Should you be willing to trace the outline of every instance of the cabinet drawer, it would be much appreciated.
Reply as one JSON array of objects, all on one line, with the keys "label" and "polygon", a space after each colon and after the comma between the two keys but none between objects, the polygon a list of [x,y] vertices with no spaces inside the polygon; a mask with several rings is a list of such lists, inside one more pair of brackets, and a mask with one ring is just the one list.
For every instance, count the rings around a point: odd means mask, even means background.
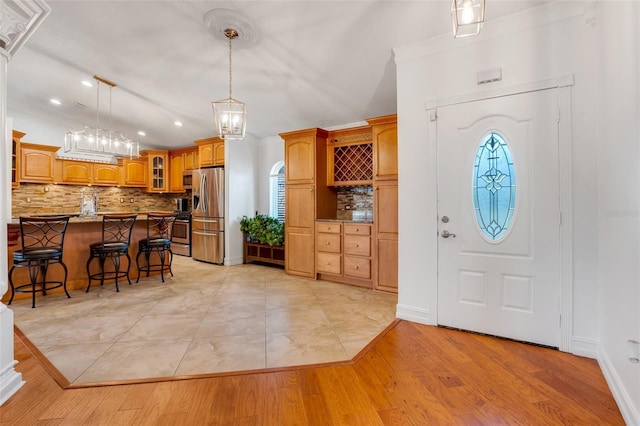
[{"label": "cabinet drawer", "polygon": [[363,235],[371,235],[371,227],[370,225],[362,224],[346,224],[345,222],[344,227],[344,233],[346,234]]},{"label": "cabinet drawer", "polygon": [[317,232],[325,233],[340,234],[341,232],[341,224],[339,223],[323,222],[316,222],[316,228]]},{"label": "cabinet drawer", "polygon": [[339,254],[317,253],[317,260],[316,269],[318,273],[328,273],[337,275],[341,275],[341,255]]},{"label": "cabinet drawer", "polygon": [[345,256],[344,259],[344,276],[348,276],[358,278],[367,279],[371,279],[371,262],[369,258],[361,258],[357,257]]},{"label": "cabinet drawer", "polygon": [[341,253],[341,247],[340,234],[329,234],[317,233],[317,251],[320,252],[337,253]]},{"label": "cabinet drawer", "polygon": [[347,254],[361,256],[371,256],[370,243],[370,237],[366,236],[352,235],[344,235],[344,253]]}]

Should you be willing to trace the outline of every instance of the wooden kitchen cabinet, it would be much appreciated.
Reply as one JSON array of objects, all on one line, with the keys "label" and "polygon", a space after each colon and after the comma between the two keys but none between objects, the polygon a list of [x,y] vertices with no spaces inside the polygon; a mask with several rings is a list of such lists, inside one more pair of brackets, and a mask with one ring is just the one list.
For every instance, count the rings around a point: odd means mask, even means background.
[{"label": "wooden kitchen cabinet", "polygon": [[292,185],[286,187],[286,206],[285,213],[286,217],[285,238],[285,271],[289,274],[311,277],[315,276],[314,226],[315,216],[315,189],[313,185]]},{"label": "wooden kitchen cabinet", "polygon": [[323,130],[314,128],[306,130],[279,134],[285,141],[285,181],[287,185],[294,184],[312,184],[316,182],[316,164],[319,159],[326,158],[326,152],[324,152],[326,144],[327,132]]},{"label": "wooden kitchen cabinet", "polygon": [[372,130],[373,148],[373,163],[374,179],[379,181],[382,180],[398,180],[397,129],[397,114],[385,116],[366,120],[371,126]]},{"label": "wooden kitchen cabinet", "polygon": [[188,171],[189,170],[194,170],[199,168],[199,150],[197,147],[188,150],[183,153],[183,157],[184,169]]},{"label": "wooden kitchen cabinet", "polygon": [[373,178],[373,150],[371,126],[361,126],[359,127],[330,131],[328,135],[327,144],[327,184],[330,186],[348,186],[371,185]]},{"label": "wooden kitchen cabinet", "polygon": [[20,178],[20,139],[26,134],[18,131],[14,130],[12,132],[12,147],[11,170],[11,180],[12,188],[16,188],[19,187]]},{"label": "wooden kitchen cabinet", "polygon": [[374,212],[376,257],[376,267],[374,271],[374,289],[381,290],[392,292],[398,292],[398,186],[397,181],[388,181],[374,184]]},{"label": "wooden kitchen cabinet", "polygon": [[92,185],[110,186],[114,186],[119,184],[120,178],[120,169],[119,165],[115,164],[97,163],[92,163]]},{"label": "wooden kitchen cabinet", "polygon": [[168,151],[162,150],[146,150],[141,152],[147,159],[147,166],[148,178],[147,192],[156,192],[160,193],[168,191],[170,175],[169,174]]},{"label": "wooden kitchen cabinet", "polygon": [[224,166],[224,140],[218,137],[213,137],[211,138],[196,140],[195,142],[198,146],[199,167],[205,167]]},{"label": "wooden kitchen cabinet", "polygon": [[372,273],[371,268],[372,260],[371,237],[371,224],[328,221],[316,221],[316,272],[320,278],[369,288],[372,288]]},{"label": "wooden kitchen cabinet", "polygon": [[92,164],[88,162],[73,160],[61,160],[62,170],[62,183],[83,184],[91,184],[92,180]]},{"label": "wooden kitchen cabinet", "polygon": [[185,165],[184,160],[185,160],[184,153],[180,152],[172,152],[170,155],[169,165],[170,173],[169,188],[169,192],[184,192],[185,190],[183,183],[183,173],[185,169]]},{"label": "wooden kitchen cabinet", "polygon": [[148,183],[147,174],[147,161],[143,158],[139,158],[137,159],[124,159],[123,161],[122,168],[123,172],[121,177],[123,186],[136,187],[147,187]]},{"label": "wooden kitchen cabinet", "polygon": [[21,142],[20,145],[20,182],[47,183],[53,183],[54,169],[55,154],[61,147],[43,145]]}]

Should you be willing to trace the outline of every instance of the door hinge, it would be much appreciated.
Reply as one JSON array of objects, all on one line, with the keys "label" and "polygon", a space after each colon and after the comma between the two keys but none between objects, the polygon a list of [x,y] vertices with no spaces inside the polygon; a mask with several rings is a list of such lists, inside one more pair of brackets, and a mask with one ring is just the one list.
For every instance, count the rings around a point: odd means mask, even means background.
[{"label": "door hinge", "polygon": [[430,121],[436,121],[438,116],[436,110],[432,110],[430,113]]},{"label": "door hinge", "polygon": [[562,316],[560,313],[559,318],[559,328],[562,328]]},{"label": "door hinge", "polygon": [[560,123],[561,117],[560,107],[561,106],[557,105],[557,118],[556,116],[557,123]]}]

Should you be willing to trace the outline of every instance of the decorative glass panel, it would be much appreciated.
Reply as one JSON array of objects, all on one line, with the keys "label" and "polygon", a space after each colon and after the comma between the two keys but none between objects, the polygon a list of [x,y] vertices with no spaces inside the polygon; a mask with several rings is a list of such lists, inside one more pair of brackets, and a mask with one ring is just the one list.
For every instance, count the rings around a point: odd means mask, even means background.
[{"label": "decorative glass panel", "polygon": [[473,202],[477,224],[486,238],[491,241],[498,241],[505,237],[510,227],[515,207],[516,185],[514,166],[509,148],[503,137],[496,133],[491,133],[484,138],[477,151],[474,165],[473,180]]}]

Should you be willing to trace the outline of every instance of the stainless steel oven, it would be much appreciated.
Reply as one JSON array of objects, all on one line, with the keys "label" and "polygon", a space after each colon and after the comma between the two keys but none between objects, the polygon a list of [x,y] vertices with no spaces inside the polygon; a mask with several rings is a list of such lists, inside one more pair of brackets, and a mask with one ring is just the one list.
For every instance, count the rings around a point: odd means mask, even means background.
[{"label": "stainless steel oven", "polygon": [[172,240],[171,248],[173,253],[184,256],[191,256],[191,214],[182,212],[177,214],[176,219],[173,225]]}]

